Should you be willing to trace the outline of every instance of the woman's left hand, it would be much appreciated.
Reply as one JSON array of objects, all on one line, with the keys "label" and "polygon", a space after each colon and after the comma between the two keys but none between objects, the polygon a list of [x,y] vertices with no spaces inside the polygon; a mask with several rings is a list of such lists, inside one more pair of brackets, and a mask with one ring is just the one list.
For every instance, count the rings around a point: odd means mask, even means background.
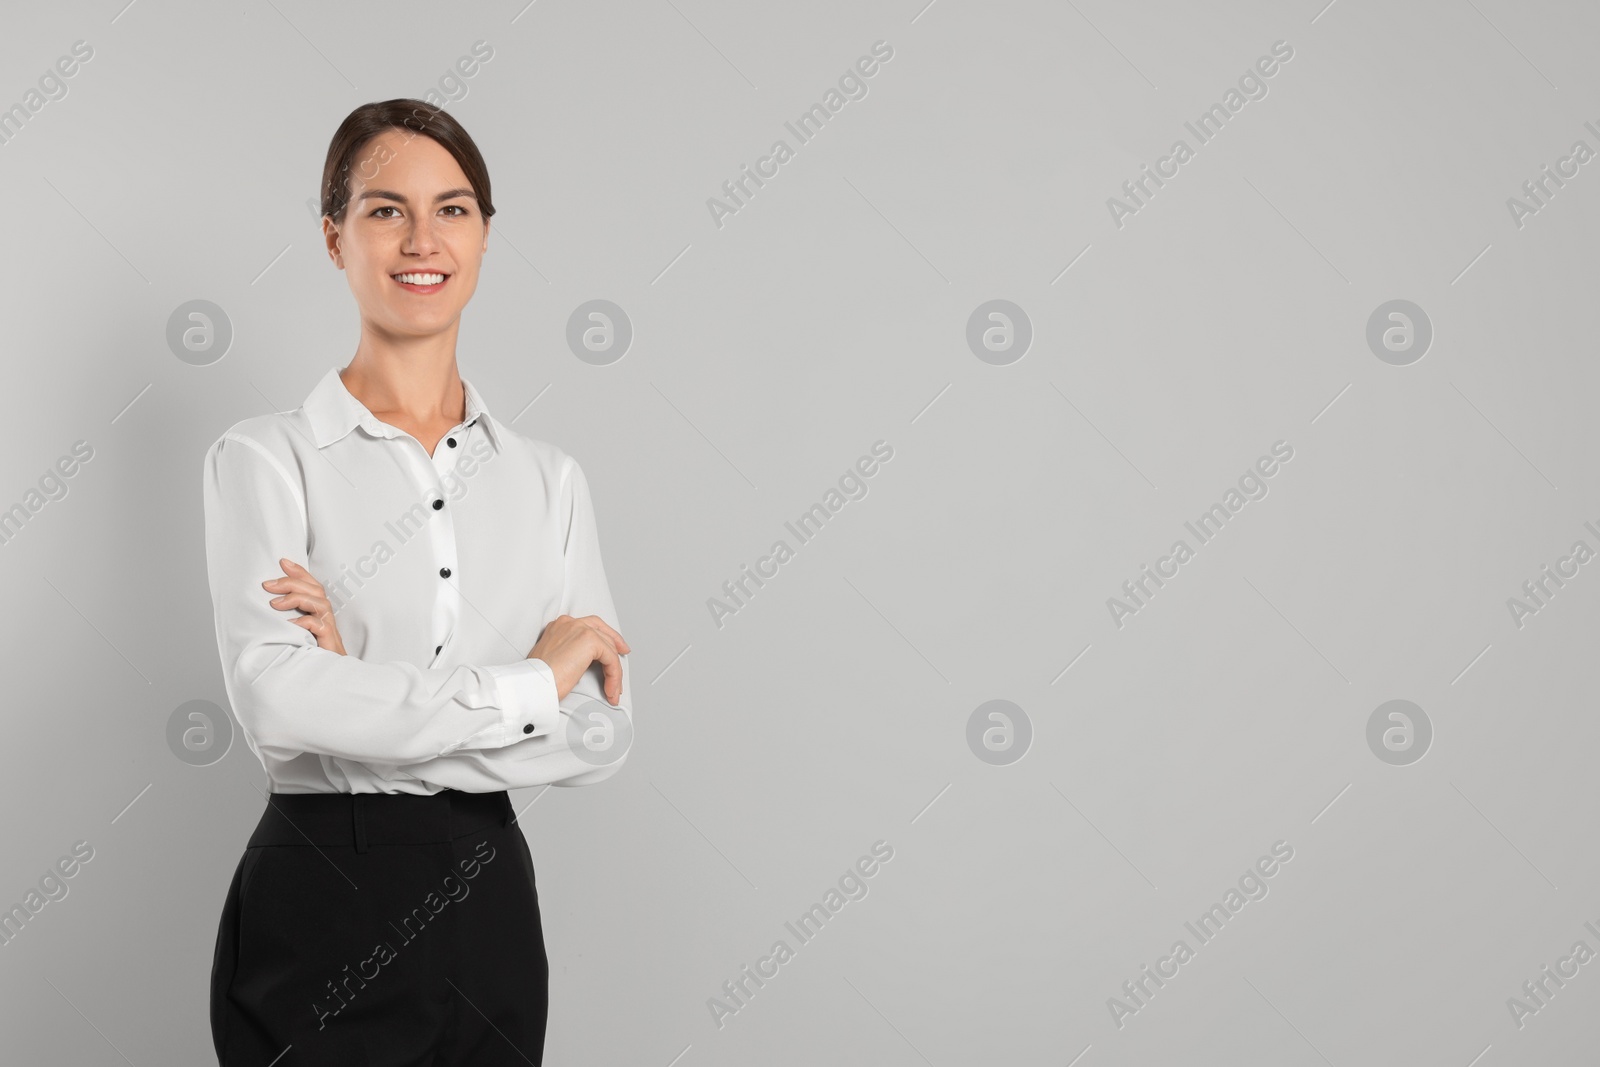
[{"label": "woman's left hand", "polygon": [[318,646],[341,655],[347,655],[336,625],[331,605],[321,584],[303,567],[291,560],[283,558],[279,560],[286,576],[262,582],[263,588],[278,594],[270,603],[280,610],[296,610],[306,613],[290,621],[313,633]]}]

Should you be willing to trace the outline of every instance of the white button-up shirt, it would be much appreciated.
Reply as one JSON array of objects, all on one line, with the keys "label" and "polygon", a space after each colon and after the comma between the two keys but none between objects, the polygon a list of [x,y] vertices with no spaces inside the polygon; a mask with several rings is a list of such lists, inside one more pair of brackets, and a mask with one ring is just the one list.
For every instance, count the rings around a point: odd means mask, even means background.
[{"label": "white button-up shirt", "polygon": [[[633,734],[626,655],[620,707],[608,703],[598,661],[561,700],[549,665],[526,656],[550,621],[561,615],[596,616],[621,631],[603,569],[588,485],[578,462],[560,449],[495,421],[465,378],[465,418],[439,441],[432,456],[409,434],[379,420],[351,394],[332,367],[298,409],[239,420],[208,448],[203,480],[207,565],[226,692],[247,743],[263,764],[272,791],[433,793],[444,787],[483,792],[548,783],[573,786],[601,781],[620,768]],[[313,634],[290,621],[303,613],[276,608],[262,582],[283,576],[282,557],[304,565],[328,593],[347,655],[320,648]]]}]

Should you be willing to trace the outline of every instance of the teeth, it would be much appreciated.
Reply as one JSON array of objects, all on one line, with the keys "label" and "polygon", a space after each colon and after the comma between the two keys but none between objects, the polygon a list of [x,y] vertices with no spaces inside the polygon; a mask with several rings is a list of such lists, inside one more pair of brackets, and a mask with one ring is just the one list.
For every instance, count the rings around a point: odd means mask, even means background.
[{"label": "teeth", "polygon": [[439,284],[444,281],[445,275],[441,273],[408,273],[393,276],[400,282],[407,284],[426,285]]}]

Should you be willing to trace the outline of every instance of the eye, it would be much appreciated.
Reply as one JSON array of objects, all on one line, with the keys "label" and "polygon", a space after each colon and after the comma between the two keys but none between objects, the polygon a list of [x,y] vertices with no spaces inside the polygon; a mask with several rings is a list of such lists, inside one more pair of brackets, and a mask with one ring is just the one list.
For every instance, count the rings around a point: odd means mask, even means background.
[{"label": "eye", "polygon": [[389,211],[397,211],[398,209],[392,206],[382,206],[372,212],[370,217],[375,217],[390,218],[394,216],[380,216],[378,212]]},{"label": "eye", "polygon": [[466,208],[461,205],[447,205],[443,210],[447,211],[452,210],[460,212],[460,215],[451,217],[462,217],[471,213]]}]

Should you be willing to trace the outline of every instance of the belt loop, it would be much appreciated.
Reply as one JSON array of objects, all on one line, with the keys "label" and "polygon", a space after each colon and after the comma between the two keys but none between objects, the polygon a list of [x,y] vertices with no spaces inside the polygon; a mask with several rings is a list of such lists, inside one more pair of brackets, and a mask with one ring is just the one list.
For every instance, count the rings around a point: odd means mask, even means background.
[{"label": "belt loop", "polygon": [[352,793],[352,800],[355,852],[365,854],[368,850],[368,845],[364,820],[364,813],[363,794]]},{"label": "belt loop", "polygon": [[502,807],[502,827],[508,827],[514,822],[515,818],[514,810],[507,791],[500,791]]}]

